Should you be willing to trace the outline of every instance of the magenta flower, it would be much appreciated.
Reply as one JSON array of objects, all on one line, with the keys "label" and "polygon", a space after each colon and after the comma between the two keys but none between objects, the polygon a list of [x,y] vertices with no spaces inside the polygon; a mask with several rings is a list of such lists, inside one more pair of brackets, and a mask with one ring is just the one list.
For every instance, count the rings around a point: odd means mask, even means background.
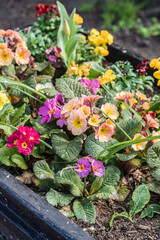
[{"label": "magenta flower", "polygon": [[62,128],[63,126],[67,124],[67,120],[64,116],[64,115],[61,114],[59,119],[57,120],[56,124]]},{"label": "magenta flower", "polygon": [[81,83],[83,83],[86,87],[86,88],[90,90],[92,94],[97,94],[98,91],[101,84],[100,83],[98,80],[99,79],[88,80],[90,79],[81,79]]},{"label": "magenta flower", "polygon": [[31,154],[32,150],[34,146],[34,143],[29,140],[27,136],[22,135],[18,141],[17,142],[18,151],[24,154],[24,155],[28,155]]},{"label": "magenta flower", "polygon": [[61,50],[58,46],[57,48],[52,45],[51,46],[51,47],[45,51],[45,56],[49,61],[51,64],[55,63],[58,57],[60,57],[60,54]]},{"label": "magenta flower", "polygon": [[14,130],[14,134],[13,132],[8,138],[7,136],[7,146],[9,147],[13,147],[17,145],[17,140],[18,140],[20,136],[20,133],[17,129],[15,132]]},{"label": "magenta flower", "polygon": [[42,115],[43,117],[41,118],[41,122],[42,124],[46,122],[47,120],[47,123],[51,121],[52,116],[56,118],[59,118],[61,113],[62,103],[63,102],[62,97],[60,93],[57,93],[53,99],[47,99],[45,102],[45,106],[43,106],[39,108],[39,112],[38,115]]},{"label": "magenta flower", "polygon": [[34,144],[34,143],[39,144],[39,141],[40,137],[39,133],[35,131],[35,129],[30,127],[28,133],[27,131],[27,135],[28,137],[30,142]]},{"label": "magenta flower", "polygon": [[92,164],[93,175],[98,177],[102,177],[104,173],[105,169],[105,168],[102,162],[98,161],[92,161],[91,166]]},{"label": "magenta flower", "polygon": [[56,61],[56,57],[54,55],[50,55],[48,59],[51,64],[55,63]]},{"label": "magenta flower", "polygon": [[77,168],[75,168],[73,169],[79,173],[79,177],[82,178],[84,178],[88,176],[91,170],[91,166],[87,159],[85,158],[81,158],[83,159],[79,159],[78,162],[77,164],[76,162]]}]

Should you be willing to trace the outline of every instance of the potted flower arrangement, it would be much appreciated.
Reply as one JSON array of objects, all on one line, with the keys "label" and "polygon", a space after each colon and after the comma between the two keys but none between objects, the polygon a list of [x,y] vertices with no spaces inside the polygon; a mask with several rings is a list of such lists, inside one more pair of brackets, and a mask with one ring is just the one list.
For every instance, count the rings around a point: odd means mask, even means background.
[{"label": "potted flower arrangement", "polygon": [[[140,218],[147,216],[151,217],[155,213],[160,213],[160,205],[154,203],[144,207],[150,202],[150,191],[160,193],[160,125],[159,117],[160,97],[153,92],[154,77],[147,75],[148,68],[158,69],[154,74],[155,78],[160,79],[160,59],[145,60],[139,65],[136,71],[129,61],[118,61],[109,63],[110,46],[113,42],[113,37],[108,31],[92,29],[87,36],[82,27],[83,20],[74,10],[69,17],[65,8],[59,1],[56,5],[40,4],[35,7],[38,19],[32,26],[18,32],[10,30],[0,30],[0,124],[1,134],[0,141],[1,165],[14,175],[22,182],[32,186],[52,205],[57,208],[68,217],[75,217],[89,223],[95,223],[96,219],[95,203],[99,200],[112,199],[118,201],[123,200],[129,195],[129,190],[123,183],[122,179],[131,171],[136,168],[142,170],[145,165],[149,172],[149,177],[143,176],[142,181],[133,192],[128,212],[124,211],[119,213],[115,212],[110,221],[110,227],[115,218],[124,217],[131,221],[136,214],[141,212]],[[85,239],[92,239],[87,235],[82,235],[76,238],[74,234],[69,238],[65,232],[63,239]],[[6,173],[2,168],[1,173],[2,182],[1,187],[5,196],[4,185]],[[37,234],[34,227],[27,231]],[[50,231],[48,222],[45,231]],[[43,208],[45,208],[45,202],[41,199]],[[6,187],[11,189],[10,182]],[[19,188],[25,190],[20,183]],[[36,205],[31,206],[37,209]],[[21,195],[26,197],[26,193]]]}]

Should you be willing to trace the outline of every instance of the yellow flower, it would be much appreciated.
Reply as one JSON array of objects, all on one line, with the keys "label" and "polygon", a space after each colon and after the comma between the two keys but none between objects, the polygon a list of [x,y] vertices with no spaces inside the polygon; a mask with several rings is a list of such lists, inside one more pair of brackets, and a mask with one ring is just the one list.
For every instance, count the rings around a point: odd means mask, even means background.
[{"label": "yellow flower", "polygon": [[106,83],[111,82],[116,78],[116,75],[112,73],[113,71],[109,69],[109,70],[106,71],[103,75],[104,76],[98,77],[99,82],[102,84],[102,85]]},{"label": "yellow flower", "polygon": [[81,35],[82,38],[85,39],[86,39],[86,36],[85,35]]},{"label": "yellow flower", "polygon": [[100,33],[102,38],[104,39],[105,44],[107,44],[111,45],[113,42],[113,37],[108,31],[104,30],[103,29]]},{"label": "yellow flower", "polygon": [[0,43],[0,49],[4,49],[8,47],[7,46],[6,43]]},{"label": "yellow flower", "polygon": [[160,61],[159,63],[160,58],[156,59],[152,59],[150,62],[150,67],[153,68],[160,68]]},{"label": "yellow flower", "polygon": [[14,53],[8,48],[4,48],[6,49],[0,49],[0,65],[3,66],[7,66],[11,64],[14,57]]},{"label": "yellow flower", "polygon": [[160,86],[160,79],[157,83],[157,86]]},{"label": "yellow flower", "polygon": [[139,100],[147,100],[147,98],[145,94],[143,94],[139,91],[135,93],[137,94],[136,95]]},{"label": "yellow flower", "polygon": [[[154,77],[160,80],[160,70],[156,71],[153,73],[153,75]],[[157,83],[157,85],[158,85],[158,84]]]},{"label": "yellow flower", "polygon": [[77,25],[78,24],[83,24],[83,19],[79,14],[75,13],[74,15],[74,19]]},{"label": "yellow flower", "polygon": [[[135,98],[131,98],[131,103],[130,105],[132,108],[133,104],[137,103],[137,100]],[[122,110],[126,109],[126,106],[123,104],[121,104],[121,106]]]},{"label": "yellow flower", "polygon": [[106,49],[102,47],[98,46],[94,49],[94,52],[97,54],[99,54],[103,56],[107,56],[109,53],[110,52]]},{"label": "yellow flower", "polygon": [[91,35],[99,36],[98,35],[100,34],[99,31],[97,31],[95,28],[91,29],[90,34]]},{"label": "yellow flower", "polygon": [[78,75],[81,77],[83,77],[81,76],[85,77],[89,75],[90,67],[91,67],[91,63],[88,64],[88,66],[85,64],[84,64],[79,67],[77,63],[76,65],[74,61],[72,61],[70,67],[69,65],[68,74],[71,75],[75,75],[73,74]]},{"label": "yellow flower", "polygon": [[100,122],[101,122],[100,117],[98,114],[93,114],[88,121],[88,124],[92,126],[98,127]]},{"label": "yellow flower", "polygon": [[4,91],[0,91],[0,110],[2,110],[3,106],[8,103],[10,103],[10,102],[6,95],[4,95],[6,94],[2,92]]}]

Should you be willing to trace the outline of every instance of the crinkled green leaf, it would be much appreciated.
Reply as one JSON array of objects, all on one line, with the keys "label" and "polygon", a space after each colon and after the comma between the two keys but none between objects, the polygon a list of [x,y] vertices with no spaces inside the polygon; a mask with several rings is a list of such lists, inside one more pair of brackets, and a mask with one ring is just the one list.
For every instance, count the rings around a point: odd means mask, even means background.
[{"label": "crinkled green leaf", "polygon": [[89,195],[91,195],[95,193],[99,190],[102,185],[103,181],[103,180],[102,176],[100,179],[100,177],[96,177],[91,186],[89,193]]},{"label": "crinkled green leaf", "polygon": [[103,183],[104,187],[106,185],[116,186],[118,181],[120,180],[120,177],[121,173],[119,169],[115,166],[110,165],[112,166],[107,166],[104,173],[103,178]]},{"label": "crinkled green leaf", "polygon": [[6,145],[8,144],[4,145],[1,149],[0,147],[0,162],[7,166],[11,166],[15,167],[18,165],[11,160],[12,155],[17,154],[18,154],[18,152],[17,147],[12,147],[10,148]]},{"label": "crinkled green leaf", "polygon": [[130,191],[126,186],[121,186],[118,190],[118,195],[119,201],[124,201],[128,195]]},{"label": "crinkled green leaf", "polygon": [[15,125],[14,124],[18,119],[19,121],[19,118],[23,116],[25,114],[26,104],[23,104],[20,108],[16,109],[15,108],[14,114],[12,118],[11,123],[11,124]]},{"label": "crinkled green leaf", "polygon": [[74,170],[70,169],[67,170],[63,170],[56,173],[55,178],[57,183],[65,185],[69,185],[70,187],[70,191],[73,195],[78,197],[83,195],[84,185],[79,176]]},{"label": "crinkled green leaf", "polygon": [[35,176],[40,179],[46,179],[51,178],[49,179],[54,179],[54,173],[50,168],[48,164],[45,160],[40,160],[42,161],[38,161],[35,163],[33,168]]},{"label": "crinkled green leaf", "polygon": [[59,192],[53,189],[49,189],[51,190],[46,194],[46,198],[48,202],[54,206],[58,207],[59,205],[60,207],[68,205],[74,198],[74,196],[70,194],[66,194],[61,192]]},{"label": "crinkled green leaf", "polygon": [[79,199],[76,199],[73,204],[73,208],[75,215],[78,218],[76,219],[81,219],[85,221],[86,222],[93,223],[95,222],[96,214],[95,208],[92,202],[91,203],[88,199],[84,199],[83,198]]},{"label": "crinkled green leaf", "polygon": [[18,167],[24,170],[28,169],[28,166],[25,160],[21,155],[17,154],[13,154],[11,157],[12,162],[14,162],[17,166]]},{"label": "crinkled green leaf", "polygon": [[117,218],[125,218],[129,220],[130,220],[130,219],[127,212],[126,211],[124,212],[118,213],[116,212],[114,213],[109,223],[110,228],[111,227],[113,223],[113,221]]},{"label": "crinkled green leaf", "polygon": [[117,158],[121,161],[128,161],[132,159],[137,156],[138,152],[134,151],[132,151],[132,152],[128,154],[124,154],[118,153],[116,154]]},{"label": "crinkled green leaf", "polygon": [[154,213],[160,214],[160,205],[158,204],[152,204],[148,206],[144,209],[139,218],[143,218],[147,217],[152,218],[154,215]]},{"label": "crinkled green leaf", "polygon": [[91,200],[106,199],[110,198],[114,198],[117,192],[113,186],[105,185],[104,187],[99,190],[99,191],[92,195],[87,197],[87,199]]}]

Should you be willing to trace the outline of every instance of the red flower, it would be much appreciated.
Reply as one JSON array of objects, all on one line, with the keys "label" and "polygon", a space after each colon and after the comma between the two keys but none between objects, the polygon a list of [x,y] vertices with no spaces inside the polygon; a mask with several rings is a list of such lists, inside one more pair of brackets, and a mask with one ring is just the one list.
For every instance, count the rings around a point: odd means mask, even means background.
[{"label": "red flower", "polygon": [[140,76],[142,76],[146,74],[147,69],[151,69],[149,66],[149,64],[150,60],[148,59],[144,59],[141,63],[140,62],[136,68],[139,69],[138,74]]},{"label": "red flower", "polygon": [[24,155],[28,155],[31,154],[32,150],[34,146],[34,143],[33,143],[29,140],[27,136],[21,136],[19,140],[17,142],[18,151],[24,154]]},{"label": "red flower", "polygon": [[20,136],[20,132],[17,130],[8,137],[7,138],[7,146],[9,147],[13,147],[17,145],[17,140],[18,140]]},{"label": "red flower", "polygon": [[39,133],[35,131],[35,129],[30,127],[28,132],[27,135],[29,137],[29,141],[33,143],[34,145],[34,143],[39,144],[39,141],[40,137]]}]

